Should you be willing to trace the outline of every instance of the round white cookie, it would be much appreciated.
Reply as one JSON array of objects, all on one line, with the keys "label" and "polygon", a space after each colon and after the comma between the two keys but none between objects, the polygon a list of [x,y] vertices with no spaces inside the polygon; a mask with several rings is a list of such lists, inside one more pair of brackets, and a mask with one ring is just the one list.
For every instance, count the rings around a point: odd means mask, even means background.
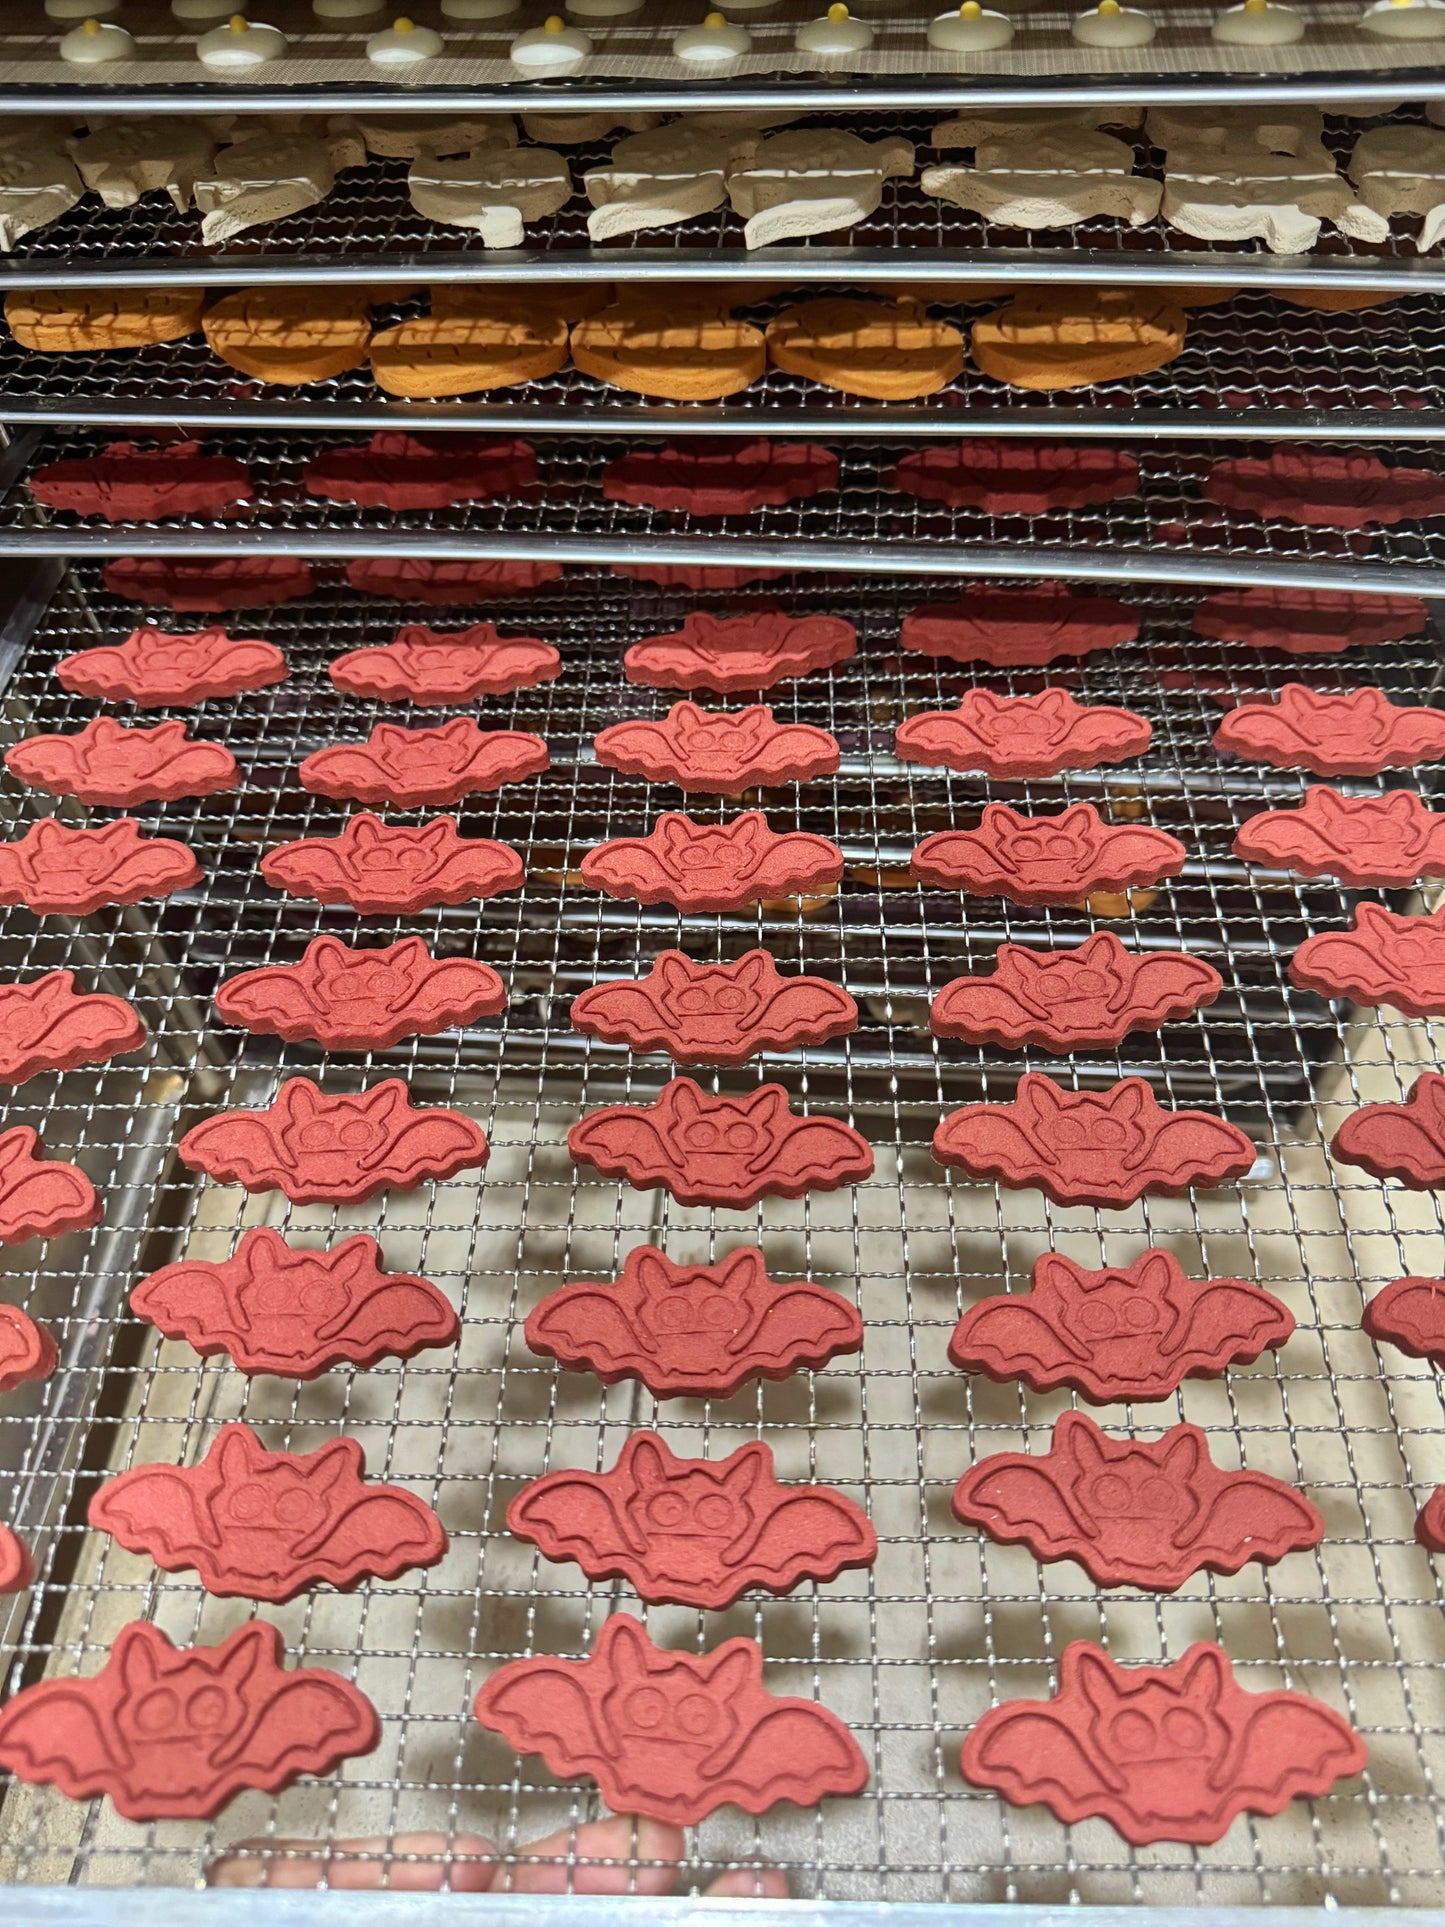
[{"label": "round white cookie", "polygon": [[594,19],[617,18],[638,12],[645,0],[564,0],[567,13],[576,17]]},{"label": "round white cookie", "polygon": [[1156,28],[1152,17],[1142,9],[1121,5],[1119,0],[1101,0],[1095,9],[1076,17],[1070,29],[1075,40],[1086,46],[1102,48],[1133,48],[1147,45],[1155,38]]},{"label": "round white cookie", "polygon": [[569,27],[560,16],[552,15],[540,27],[526,30],[514,39],[509,50],[509,57],[513,65],[523,72],[535,74],[567,75],[580,69],[593,51],[592,39],[581,29]]},{"label": "round white cookie", "polygon": [[1293,7],[1270,0],[1242,0],[1242,4],[1232,5],[1218,15],[1211,26],[1211,36],[1216,42],[1235,45],[1268,46],[1293,44],[1305,37],[1304,19]]},{"label": "round white cookie", "polygon": [[997,50],[1009,46],[1013,37],[1013,24],[1005,14],[982,6],[979,0],[963,0],[959,8],[936,16],[928,27],[928,45],[936,50],[957,53],[973,53]]},{"label": "round white cookie", "polygon": [[59,21],[83,21],[88,18],[102,19],[118,13],[121,9],[122,0],[45,0],[45,12],[48,18]]},{"label": "round white cookie", "polygon": [[443,49],[442,37],[433,29],[419,25],[407,16],[398,16],[391,27],[370,36],[366,46],[367,59],[374,65],[391,68],[411,66],[439,56]]},{"label": "round white cookie", "polygon": [[387,0],[312,0],[312,10],[317,18],[325,20],[346,20],[366,18],[382,12]]},{"label": "round white cookie", "polygon": [[843,0],[834,0],[824,16],[804,24],[796,31],[794,44],[798,51],[828,57],[845,56],[871,48],[874,36],[872,28],[865,21],[853,18]]},{"label": "round white cookie", "polygon": [[474,21],[502,17],[516,11],[520,0],[441,0],[440,12],[444,18],[459,21]]},{"label": "round white cookie", "polygon": [[250,23],[237,13],[225,24],[201,36],[196,45],[197,58],[210,70],[231,71],[250,69],[282,58],[289,48],[286,37],[279,29],[264,23]]},{"label": "round white cookie", "polygon": [[112,23],[104,23],[91,16],[65,34],[58,43],[61,60],[79,66],[90,66],[134,58],[136,51],[134,38],[125,27]]},{"label": "round white cookie", "polygon": [[744,27],[729,23],[721,12],[708,13],[700,24],[680,31],[672,41],[672,51],[677,58],[688,64],[706,69],[724,68],[752,49],[752,37]]},{"label": "round white cookie", "polygon": [[176,19],[186,22],[205,21],[229,18],[235,11],[234,0],[171,0],[171,12]]},{"label": "round white cookie", "polygon": [[1373,4],[1367,6],[1358,24],[1361,31],[1383,38],[1424,39],[1445,37],[1445,0],[1373,0]]}]

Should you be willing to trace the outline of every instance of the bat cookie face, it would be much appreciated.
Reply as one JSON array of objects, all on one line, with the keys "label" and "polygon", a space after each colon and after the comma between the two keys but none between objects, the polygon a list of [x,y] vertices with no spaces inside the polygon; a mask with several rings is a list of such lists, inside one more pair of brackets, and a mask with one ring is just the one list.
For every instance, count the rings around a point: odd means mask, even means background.
[{"label": "bat cookie face", "polygon": [[910,859],[914,874],[921,882],[1035,906],[1076,904],[1096,890],[1119,890],[1156,883],[1181,872],[1188,854],[1184,845],[1168,834],[1144,825],[1107,825],[1092,804],[1079,803],[1053,816],[1032,816],[997,803],[985,805],[978,830],[940,832],[923,839]]},{"label": "bat cookie face", "polygon": [[580,865],[583,883],[615,897],[634,899],[645,904],[668,902],[684,914],[729,911],[751,903],[829,889],[842,880],[843,851],[827,838],[808,833],[774,833],[762,811],[748,811],[725,825],[704,825],[681,813],[665,813],[647,837],[615,838],[589,851]]},{"label": "bat cookie face", "polygon": [[721,1610],[752,1587],[783,1594],[803,1579],[829,1580],[842,1571],[872,1565],[878,1540],[865,1514],[843,1495],[821,1485],[780,1486],[773,1475],[773,1453],[761,1442],[744,1446],[720,1462],[676,1458],[658,1434],[646,1430],[629,1436],[615,1467],[606,1474],[566,1471],[547,1475],[523,1488],[507,1508],[506,1523],[512,1534],[536,1544],[548,1559],[574,1559],[589,1578],[623,1577],[647,1603],[673,1603]]},{"label": "bat cookie face", "polygon": [[956,710],[923,712],[906,720],[895,733],[895,753],[903,760],[967,772],[978,770],[999,778],[1055,775],[1065,770],[1085,770],[1141,755],[1148,749],[1152,733],[1148,721],[1123,708],[1081,705],[1064,689],[1047,689],[1034,696],[1002,697],[982,689],[968,692]]},{"label": "bat cookie face", "polygon": [[21,781],[59,795],[73,795],[86,804],[123,808],[234,789],[240,784],[236,759],[221,745],[192,739],[181,721],[166,721],[149,728],[127,727],[104,715],[72,734],[41,735],[27,739],[6,754],[5,767]]},{"label": "bat cookie face", "polygon": [[554,1292],[536,1306],[526,1321],[525,1336],[530,1349],[574,1369],[590,1370],[608,1384],[636,1377],[657,1397],[729,1398],[752,1377],[779,1381],[801,1368],[816,1369],[837,1354],[861,1350],[864,1326],[856,1310],[838,1293],[804,1281],[776,1282],[768,1276],[762,1250],[743,1246],[713,1265],[680,1266],[652,1247],[640,1246],[629,1253],[616,1284],[582,1282]]},{"label": "bat cookie face", "polygon": [[393,1578],[405,1570],[436,1564],[447,1550],[447,1536],[432,1509],[404,1488],[366,1481],[363,1451],[353,1439],[338,1439],[308,1454],[267,1451],[248,1425],[223,1425],[202,1461],[184,1469],[145,1464],[104,1483],[92,1498],[87,1518],[92,1529],[109,1533],[131,1551],[147,1552],[164,1571],[195,1570],[208,1593],[281,1603],[323,1582],[346,1591],[368,1577]]},{"label": "bat cookie face", "polygon": [[546,743],[539,737],[522,731],[482,731],[470,718],[458,718],[438,727],[411,730],[392,724],[377,724],[365,743],[333,745],[311,754],[299,765],[298,776],[303,787],[320,795],[369,803],[390,803],[402,808],[454,804],[473,792],[490,791],[545,771],[550,764]]},{"label": "bat cookie face", "polygon": [[260,1034],[276,1034],[290,1041],[313,1040],[332,1050],[385,1049],[409,1036],[430,1035],[498,1013],[505,1007],[505,988],[496,971],[467,957],[434,958],[418,936],[384,948],[356,949],[331,936],[314,938],[298,965],[260,967],[226,979],[217,992],[214,1006],[224,1021]]},{"label": "bat cookie face", "polygon": [[115,700],[130,700],[147,707],[187,706],[276,684],[287,679],[288,669],[281,651],[265,640],[233,638],[222,627],[176,635],[154,627],[133,630],[122,645],[83,650],[58,662],[55,673],[62,687],[80,694]]},{"label": "bat cookie face", "polygon": [[840,751],[837,741],[827,732],[810,726],[778,724],[770,707],[756,704],[736,713],[705,710],[690,702],[679,702],[660,720],[634,720],[611,726],[598,734],[593,745],[598,762],[658,783],[672,783],[688,792],[735,795],[751,787],[804,782],[815,776],[837,772]]},{"label": "bat cookie face", "polygon": [[1293,1332],[1295,1320],[1284,1305],[1259,1287],[1239,1279],[1190,1280],[1168,1251],[1148,1251],[1127,1267],[1087,1270],[1061,1254],[1045,1253],[1034,1263],[1031,1293],[991,1295],[963,1314],[949,1344],[949,1359],[963,1371],[979,1371],[1002,1383],[1017,1378],[1039,1392],[1069,1387],[1097,1405],[1169,1398],[1188,1377],[1217,1375],[1231,1362],[1252,1362],[1263,1350],[1283,1345]]},{"label": "bat cookie face", "polygon": [[233,1258],[217,1263],[185,1258],[148,1275],[131,1292],[130,1309],[171,1338],[184,1338],[204,1357],[227,1353],[240,1372],[312,1380],[339,1363],[365,1368],[385,1356],[408,1358],[421,1350],[454,1344],[460,1328],[455,1310],[437,1287],[419,1276],[384,1271],[380,1246],[368,1235],[351,1236],[330,1250],[294,1250],[269,1226],[246,1230]]},{"label": "bat cookie face", "polygon": [[1445,756],[1445,714],[1423,706],[1395,706],[1373,685],[1334,694],[1320,693],[1300,683],[1286,683],[1273,703],[1242,703],[1228,713],[1213,739],[1216,749],[1279,768],[1304,769],[1321,776],[1372,776],[1392,767],[1408,767]]},{"label": "bat cookie face", "polygon": [[1407,886],[1421,880],[1445,876],[1445,814],[1430,811],[1414,791],[1396,790],[1373,796],[1349,797],[1321,784],[1308,787],[1303,805],[1294,809],[1263,812],[1249,819],[1234,837],[1233,852],[1248,861],[1282,869],[1307,877],[1332,877],[1354,888]]},{"label": "bat cookie face", "polygon": [[454,817],[441,816],[419,825],[389,825],[371,813],[361,812],[351,817],[338,837],[300,839],[277,847],[261,860],[261,873],[266,882],[296,897],[312,898],[324,904],[347,903],[363,913],[407,913],[439,905],[454,905],[521,888],[526,878],[521,858],[510,846],[488,839],[461,837]]},{"label": "bat cookie face", "polygon": [[1293,982],[1328,998],[1345,997],[1366,1004],[1390,1004],[1409,1017],[1445,1016],[1445,905],[1428,915],[1402,915],[1371,902],[1358,903],[1350,931],[1325,931],[1306,939],[1293,958],[1288,972]]},{"label": "bat cookie face", "polygon": [[1278,1814],[1295,1798],[1318,1798],[1338,1780],[1360,1772],[1368,1759],[1364,1743],[1339,1714],[1311,1697],[1287,1690],[1248,1694],[1235,1682],[1229,1659],[1219,1646],[1198,1644],[1173,1665],[1118,1667],[1099,1647],[1076,1640],[1061,1655],[1059,1694],[1049,1701],[1011,1700],[987,1713],[965,1740],[959,1765],[971,1785],[994,1788],[1014,1805],[1045,1804],[1065,1824],[1102,1817],[1135,1847],[1163,1840],[1204,1845],[1218,1841],[1240,1813]]},{"label": "bat cookie face", "polygon": [[1031,590],[1002,589],[971,583],[961,601],[920,606],[904,617],[899,641],[904,650],[944,659],[999,667],[1040,666],[1062,659],[1073,659],[1135,640],[1140,618],[1131,606],[1110,598],[1077,596],[1058,583],[1043,583]]},{"label": "bat cookie face", "polygon": [[1023,1544],[1042,1562],[1073,1558],[1100,1586],[1131,1586],[1160,1592],[1174,1592],[1199,1570],[1232,1574],[1251,1561],[1270,1565],[1289,1552],[1320,1543],[1325,1524],[1313,1505],[1292,1487],[1263,1473],[1222,1471],[1211,1462],[1206,1434],[1190,1423],[1174,1426],[1157,1441],[1110,1441],[1084,1413],[1066,1412],[1055,1425],[1051,1446],[1045,1454],[1002,1453],[983,1458],[957,1483],[953,1511],[963,1523],[978,1525],[1003,1544]]},{"label": "bat cookie face", "polygon": [[624,672],[629,682],[648,686],[729,694],[769,688],[842,663],[856,652],[856,631],[851,624],[837,617],[791,617],[778,610],[761,610],[725,619],[702,613],[689,614],[677,632],[650,637],[629,647],[624,656]]},{"label": "bat cookie face", "polygon": [[780,976],[769,952],[758,948],[731,964],[699,965],[679,951],[662,952],[645,979],[605,981],[582,993],[571,1005],[572,1026],[584,1034],[626,1043],[635,1051],[666,1050],[678,1063],[736,1065],[765,1049],[785,1050],[803,1043],[821,1043],[853,1031],[858,1023],[858,1007],[850,995],[824,978]]},{"label": "bat cookie face", "polygon": [[850,1731],[835,1715],[808,1699],[774,1697],[762,1684],[762,1651],[752,1639],[731,1639],[707,1655],[659,1650],[634,1618],[616,1613],[604,1622],[590,1657],[579,1662],[550,1657],[513,1661],[494,1673],[478,1695],[474,1713],[481,1724],[501,1734],[518,1752],[539,1752],[554,1773],[591,1775],[612,1810],[689,1827],[729,1802],[757,1815],[782,1799],[812,1807],[828,1794],[859,1793],[868,1780],[867,1764]]},{"label": "bat cookie face", "polygon": [[273,1625],[252,1620],[217,1645],[176,1649],[159,1627],[138,1621],[122,1627],[103,1670],[90,1677],[46,1680],[21,1691],[0,1710],[0,1764],[24,1782],[55,1785],[71,1800],[109,1795],[118,1813],[131,1820],[210,1818],[243,1790],[274,1792],[303,1773],[323,1774],[343,1759],[371,1752],[380,1739],[380,1724],[371,1702],[355,1687],[329,1670],[284,1668],[281,1635]]},{"label": "bat cookie face", "polygon": [[568,1132],[568,1147],[575,1162],[594,1165],[604,1176],[624,1178],[640,1189],[660,1185],[681,1203],[744,1210],[769,1194],[798,1198],[810,1189],[834,1189],[872,1174],[872,1149],[855,1129],[831,1117],[794,1115],[783,1086],[765,1084],[745,1098],[710,1097],[690,1078],[675,1078],[666,1086],[652,1107],[613,1105],[588,1114]]},{"label": "bat cookie face", "polygon": [[501,638],[491,623],[480,623],[458,631],[438,631],[420,624],[403,627],[390,645],[353,650],[333,660],[327,672],[334,686],[344,691],[383,700],[428,706],[470,702],[483,695],[499,695],[553,680],[561,673],[561,654],[549,644],[532,637]]}]

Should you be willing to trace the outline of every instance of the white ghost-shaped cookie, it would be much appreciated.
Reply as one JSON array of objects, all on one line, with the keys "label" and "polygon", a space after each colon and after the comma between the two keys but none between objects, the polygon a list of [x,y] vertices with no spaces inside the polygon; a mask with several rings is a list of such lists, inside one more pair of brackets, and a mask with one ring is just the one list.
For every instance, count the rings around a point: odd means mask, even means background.
[{"label": "white ghost-shaped cookie", "polygon": [[1134,151],[1130,145],[1098,130],[1080,127],[1032,132],[978,142],[973,167],[950,163],[925,168],[920,181],[925,193],[1009,227],[1044,229],[1068,226],[1092,216],[1108,215],[1137,228],[1155,217],[1160,207],[1160,183],[1134,175]]},{"label": "white ghost-shaped cookie", "polygon": [[[650,228],[674,225],[724,205],[727,169],[739,152],[738,142],[729,136],[705,133],[686,123],[675,123],[619,140],[606,167],[590,170],[584,175],[584,186],[593,211],[588,216],[589,235],[595,242]],[[746,134],[741,151],[750,153],[756,141]]]},{"label": "white ghost-shaped cookie", "polygon": [[1323,114],[1318,108],[1283,104],[1206,107],[1162,105],[1149,108],[1144,122],[1149,143],[1164,150],[1172,163],[1180,151],[1211,154],[1238,162],[1241,155],[1258,150],[1279,155],[1313,154],[1323,138]]},{"label": "white ghost-shaped cookie", "polygon": [[975,149],[981,141],[1012,138],[1025,135],[1049,135],[1073,129],[1137,129],[1143,122],[1145,109],[1142,105],[1121,103],[1099,106],[996,109],[969,109],[949,117],[934,127],[928,144],[938,151]]},{"label": "white ghost-shaped cookie", "polygon": [[1261,238],[1272,252],[1302,253],[1312,249],[1326,220],[1354,239],[1378,242],[1388,236],[1388,219],[1356,197],[1349,183],[1339,175],[1329,154],[1320,144],[1288,156],[1247,149],[1229,158],[1183,149],[1170,150],[1160,211],[1169,226],[1203,241]]},{"label": "white ghost-shaped cookie", "polygon": [[0,154],[0,251],[9,251],[27,234],[44,227],[63,216],[80,200],[84,190],[80,176],[69,156],[57,148],[39,146],[32,150],[16,148]]},{"label": "white ghost-shaped cookie", "polygon": [[516,247],[524,244],[524,222],[538,220],[560,209],[572,195],[572,180],[566,160],[548,147],[485,148],[468,156],[444,157],[423,153],[412,162],[407,178],[411,202],[420,214],[444,224],[478,231],[487,247]]},{"label": "white ghost-shaped cookie", "polygon": [[324,134],[271,132],[255,134],[224,150],[216,160],[214,175],[195,182],[195,201],[203,215],[202,238],[209,246],[221,243],[240,233],[316,205],[333,189],[338,171],[365,163],[365,151],[359,136],[347,129]]},{"label": "white ghost-shaped cookie", "polygon": [[529,139],[543,144],[564,147],[590,144],[604,140],[619,129],[626,133],[642,133],[661,124],[663,116],[653,112],[624,113],[608,111],[589,112],[525,112],[521,115],[523,128]]},{"label": "white ghost-shaped cookie", "polygon": [[144,193],[164,190],[179,213],[191,207],[196,180],[212,172],[217,144],[202,126],[164,114],[143,120],[99,121],[93,132],[72,137],[65,143],[87,190],[97,193],[108,208],[134,206]]},{"label": "white ghost-shaped cookie", "polygon": [[487,114],[457,116],[393,115],[357,115],[354,124],[369,154],[383,158],[419,158],[423,153],[444,156],[469,155],[517,145],[517,130],[511,115]]},{"label": "white ghost-shaped cookie", "polygon": [[911,143],[895,136],[872,142],[836,129],[797,129],[763,140],[749,159],[735,166],[728,175],[728,193],[734,211],[744,217],[746,245],[751,248],[849,227],[865,219],[879,207],[885,179],[912,177],[915,153]]},{"label": "white ghost-shaped cookie", "polygon": [[1363,202],[1387,218],[1396,213],[1422,216],[1424,221],[1416,244],[1422,252],[1433,247],[1445,232],[1445,131],[1420,125],[1394,124],[1370,129],[1361,135],[1344,169]]}]

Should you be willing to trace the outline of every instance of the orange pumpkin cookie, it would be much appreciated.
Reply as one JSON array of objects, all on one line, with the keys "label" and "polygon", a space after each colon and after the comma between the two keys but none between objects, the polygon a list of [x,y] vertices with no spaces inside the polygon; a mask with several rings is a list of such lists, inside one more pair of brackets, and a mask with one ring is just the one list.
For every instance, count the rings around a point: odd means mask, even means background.
[{"label": "orange pumpkin cookie", "polygon": [[805,376],[841,392],[883,401],[915,399],[938,392],[961,373],[964,357],[963,337],[957,328],[929,317],[921,308],[909,305],[888,305],[856,299],[827,298],[803,302],[785,311],[767,327],[767,348],[772,363],[787,372]]},{"label": "orange pumpkin cookie", "polygon": [[205,301],[205,289],[173,289],[16,291],[5,298],[5,316],[14,337],[25,348],[55,353],[94,352],[133,348],[183,339],[200,329]]},{"label": "orange pumpkin cookie", "polygon": [[365,292],[323,287],[246,288],[223,298],[205,313],[202,326],[213,352],[238,371],[270,384],[293,385],[325,380],[364,365],[371,339],[371,322]]},{"label": "orange pumpkin cookie", "polygon": [[572,329],[571,354],[577,367],[609,385],[651,398],[685,401],[714,401],[742,391],[765,372],[766,363],[764,336],[758,328],[733,318],[719,306],[720,297],[679,290],[638,291]]},{"label": "orange pumpkin cookie", "polygon": [[1188,324],[1185,311],[1156,292],[1089,288],[1063,288],[1053,291],[1035,291],[972,324],[971,341],[974,360],[984,373],[1015,387],[1034,390],[1069,389],[1150,372],[1167,364],[1182,351]]},{"label": "orange pumpkin cookie", "polygon": [[504,293],[475,290],[463,309],[411,319],[374,337],[370,362],[377,385],[389,394],[412,399],[448,398],[521,384],[553,373],[567,362],[568,327],[562,316],[511,291]]}]

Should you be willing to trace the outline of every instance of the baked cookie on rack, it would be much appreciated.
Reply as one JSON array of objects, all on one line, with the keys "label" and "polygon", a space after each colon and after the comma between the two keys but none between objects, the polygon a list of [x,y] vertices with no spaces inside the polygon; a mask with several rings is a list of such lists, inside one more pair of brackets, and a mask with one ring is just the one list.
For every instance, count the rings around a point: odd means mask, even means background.
[{"label": "baked cookie on rack", "polygon": [[293,386],[332,378],[364,365],[372,340],[371,314],[366,289],[268,286],[241,290],[223,298],[205,313],[202,324],[211,350],[230,366],[265,383]]},{"label": "baked cookie on rack", "polygon": [[94,354],[181,340],[199,330],[206,297],[202,288],[108,290],[40,289],[12,292],[5,297],[5,317],[14,338],[24,347],[42,352]]},{"label": "baked cookie on rack", "polygon": [[779,368],[847,394],[884,401],[915,399],[938,392],[961,373],[964,360],[963,338],[958,329],[929,317],[918,307],[858,299],[824,298],[791,306],[768,325],[766,337],[769,360]]},{"label": "baked cookie on rack", "polygon": [[613,307],[580,323],[571,332],[572,359],[579,369],[614,387],[651,398],[685,401],[715,401],[742,391],[764,374],[767,359],[763,331],[735,318],[713,299],[696,291],[672,292],[664,301],[654,289],[623,290]]},{"label": "baked cookie on rack", "polygon": [[984,373],[1014,387],[1044,391],[1075,388],[1152,372],[1174,359],[1184,347],[1188,323],[1184,310],[1150,289],[1065,288],[1031,290],[972,325],[971,346],[975,362]]}]

